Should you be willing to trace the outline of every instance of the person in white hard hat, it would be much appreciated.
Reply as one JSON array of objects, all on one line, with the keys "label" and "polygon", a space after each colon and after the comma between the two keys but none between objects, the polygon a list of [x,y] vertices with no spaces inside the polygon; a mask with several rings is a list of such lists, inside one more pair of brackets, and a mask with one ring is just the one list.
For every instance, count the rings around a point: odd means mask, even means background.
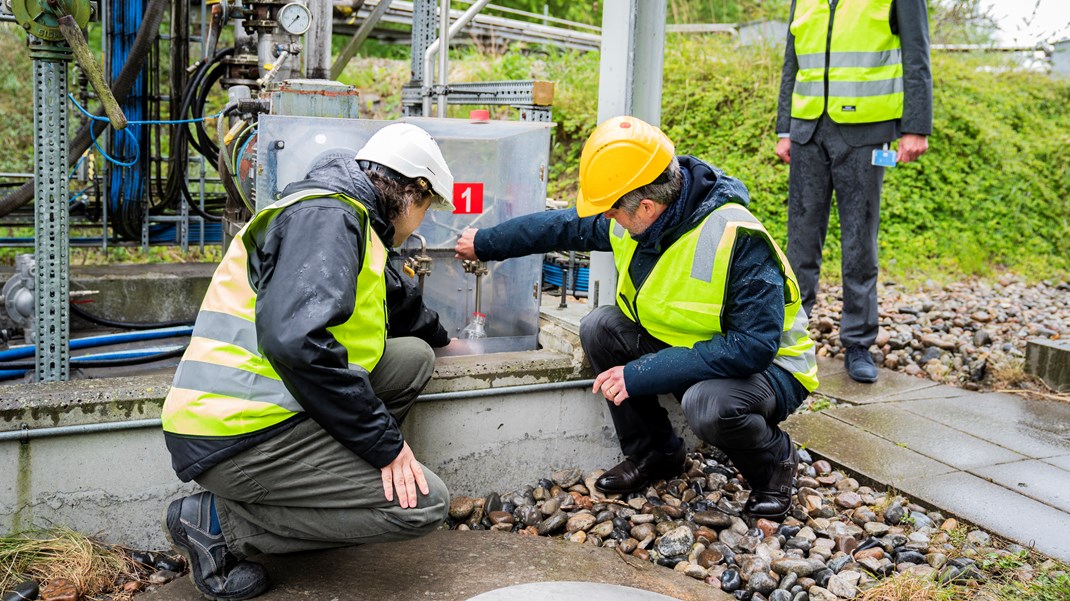
[{"label": "person in white hard hat", "polygon": [[412,235],[429,208],[452,208],[453,177],[436,142],[427,132],[411,124],[392,124],[378,131],[355,156],[330,156],[320,159],[303,181],[287,186],[282,199],[257,213],[236,236],[214,276],[197,317],[191,342],[178,368],[162,414],[165,439],[177,475],[183,482],[196,481],[206,491],[172,501],[163,516],[165,534],[190,561],[191,579],[202,594],[211,599],[247,599],[269,588],[264,566],[244,559],[259,553],[281,553],[414,538],[436,529],[446,518],[450,495],[440,479],[417,461],[398,426],[434,371],[433,347],[450,342],[435,313],[426,308],[412,279],[398,274],[388,263],[389,250]]}]

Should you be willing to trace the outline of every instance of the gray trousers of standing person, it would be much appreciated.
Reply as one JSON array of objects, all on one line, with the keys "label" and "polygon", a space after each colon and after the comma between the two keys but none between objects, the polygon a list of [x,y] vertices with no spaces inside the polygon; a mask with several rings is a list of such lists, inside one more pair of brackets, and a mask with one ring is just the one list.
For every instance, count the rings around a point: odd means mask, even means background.
[{"label": "gray trousers of standing person", "polygon": [[[417,508],[402,509],[397,500],[386,501],[380,469],[372,466],[327,433],[314,419],[307,420],[217,465],[195,478],[196,482],[215,495],[215,507],[227,545],[239,559],[262,553],[284,553],[410,539],[425,535],[442,524],[448,512],[449,494],[441,479],[424,466],[430,495],[419,493]],[[384,354],[369,376],[373,389],[400,424],[433,373],[434,354],[426,343],[416,338],[387,339]]]},{"label": "gray trousers of standing person", "polygon": [[[762,374],[755,374],[745,378],[733,379],[712,379],[698,382],[677,394],[689,427],[701,439],[723,450],[750,483],[760,486],[769,481],[774,467],[789,454],[791,442],[788,435],[778,427],[778,403],[773,388]],[[593,310],[580,321],[581,344],[596,375],[613,367],[623,365],[646,354],[655,353],[669,346],[623,314],[617,305],[605,305]],[[666,451],[676,447],[678,439],[666,410],[660,403],[657,395],[629,396],[620,406],[606,401],[624,455],[634,461],[653,451]]]},{"label": "gray trousers of standing person", "polygon": [[796,141],[798,128],[793,122],[789,181],[787,257],[799,282],[803,308],[809,316],[816,299],[824,245],[828,228],[832,195],[835,190],[841,233],[843,298],[840,337],[843,348],[859,345],[867,348],[874,343],[878,330],[877,280],[878,276],[878,233],[880,221],[880,201],[885,168],[871,165],[873,152],[884,144],[851,144],[844,138],[842,127],[824,116],[816,122],[812,135],[803,144]]}]

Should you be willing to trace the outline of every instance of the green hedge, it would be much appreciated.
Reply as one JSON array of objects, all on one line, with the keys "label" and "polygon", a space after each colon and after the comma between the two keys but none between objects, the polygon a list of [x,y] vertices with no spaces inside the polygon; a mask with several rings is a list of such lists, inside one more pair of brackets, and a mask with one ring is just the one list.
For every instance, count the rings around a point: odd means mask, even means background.
[{"label": "green hedge", "polygon": [[[992,61],[939,53],[934,56],[934,129],[929,152],[917,162],[888,170],[885,180],[880,243],[882,265],[895,276],[989,275],[1007,268],[1032,278],[1065,277],[1070,270],[1070,80],[1010,70]],[[665,131],[676,142],[677,152],[696,155],[744,181],[751,191],[753,210],[779,240],[786,240],[787,167],[775,157],[775,117],[782,49],[776,48],[739,49],[720,38],[669,36],[665,58],[662,120]],[[470,55],[454,62],[454,72],[470,79],[547,78],[556,81],[554,116],[556,122],[550,194],[566,198],[574,196],[577,160],[584,139],[596,123],[598,54],[558,53],[523,56],[515,53],[505,57]],[[839,224],[834,212],[825,257],[831,268],[839,263]]]}]

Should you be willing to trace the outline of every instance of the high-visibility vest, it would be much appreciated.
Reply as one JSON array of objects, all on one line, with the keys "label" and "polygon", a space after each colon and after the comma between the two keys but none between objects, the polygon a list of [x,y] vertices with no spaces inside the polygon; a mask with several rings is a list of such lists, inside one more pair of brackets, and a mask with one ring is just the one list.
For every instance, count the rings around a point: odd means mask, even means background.
[{"label": "high-visibility vest", "polygon": [[810,392],[818,387],[815,346],[808,333],[808,319],[802,307],[797,280],[783,252],[756,218],[742,204],[728,203],[711,212],[705,219],[666,249],[638,290],[630,278],[629,266],[638,244],[616,220],[610,220],[610,239],[618,273],[617,304],[628,318],[642,326],[652,335],[670,345],[691,348],[697,342],[709,340],[723,331],[721,322],[725,307],[731,258],[735,241],[741,229],[758,233],[772,249],[785,278],[784,325],[774,363],[789,372]]},{"label": "high-visibility vest", "polygon": [[[357,279],[355,310],[345,322],[327,329],[348,352],[348,362],[351,369],[370,372],[382,357],[387,329],[385,270],[388,250],[371,227],[366,208],[356,200],[328,190],[310,190],[291,195],[262,210],[237,234],[214,275],[197,317],[189,346],[178,367],[162,411],[162,422],[164,431],[182,435],[221,437],[243,436],[276,425],[303,410],[258,348],[255,315],[257,294],[250,284],[246,241],[252,232],[262,232],[285,207],[310,198],[333,197],[354,207],[364,223],[365,253]],[[271,324],[276,328],[287,324]]]},{"label": "high-visibility vest", "polygon": [[827,0],[797,0],[791,25],[798,65],[792,99],[792,117],[809,120],[818,119],[825,110],[834,122],[849,124],[878,122],[902,118],[903,112],[903,70],[900,37],[892,33],[889,19],[893,0],[838,0],[834,12]]}]

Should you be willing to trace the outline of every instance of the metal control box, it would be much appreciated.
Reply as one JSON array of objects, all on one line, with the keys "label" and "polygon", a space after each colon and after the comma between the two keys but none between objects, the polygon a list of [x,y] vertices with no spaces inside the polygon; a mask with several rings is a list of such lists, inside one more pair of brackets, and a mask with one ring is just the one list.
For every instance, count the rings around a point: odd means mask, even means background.
[{"label": "metal control box", "polygon": [[[490,121],[482,124],[456,119],[404,118],[404,122],[412,123],[427,130],[438,142],[455,180],[454,196],[455,212],[429,211],[418,231],[427,241],[428,254],[433,258],[432,273],[425,279],[424,302],[437,312],[451,336],[459,336],[475,308],[475,276],[465,272],[460,261],[454,259],[453,249],[460,233],[467,227],[489,227],[516,216],[544,210],[551,123]],[[291,183],[304,178],[310,167],[323,157],[336,154],[353,157],[373,133],[395,121],[261,115],[256,146],[256,204],[258,211],[281,197],[281,190]],[[531,256],[491,264],[482,284],[482,311],[486,316],[487,338],[477,343],[454,342],[444,354],[464,354],[537,349],[541,256]],[[412,238],[400,249],[404,252],[419,250],[417,241]]]}]

